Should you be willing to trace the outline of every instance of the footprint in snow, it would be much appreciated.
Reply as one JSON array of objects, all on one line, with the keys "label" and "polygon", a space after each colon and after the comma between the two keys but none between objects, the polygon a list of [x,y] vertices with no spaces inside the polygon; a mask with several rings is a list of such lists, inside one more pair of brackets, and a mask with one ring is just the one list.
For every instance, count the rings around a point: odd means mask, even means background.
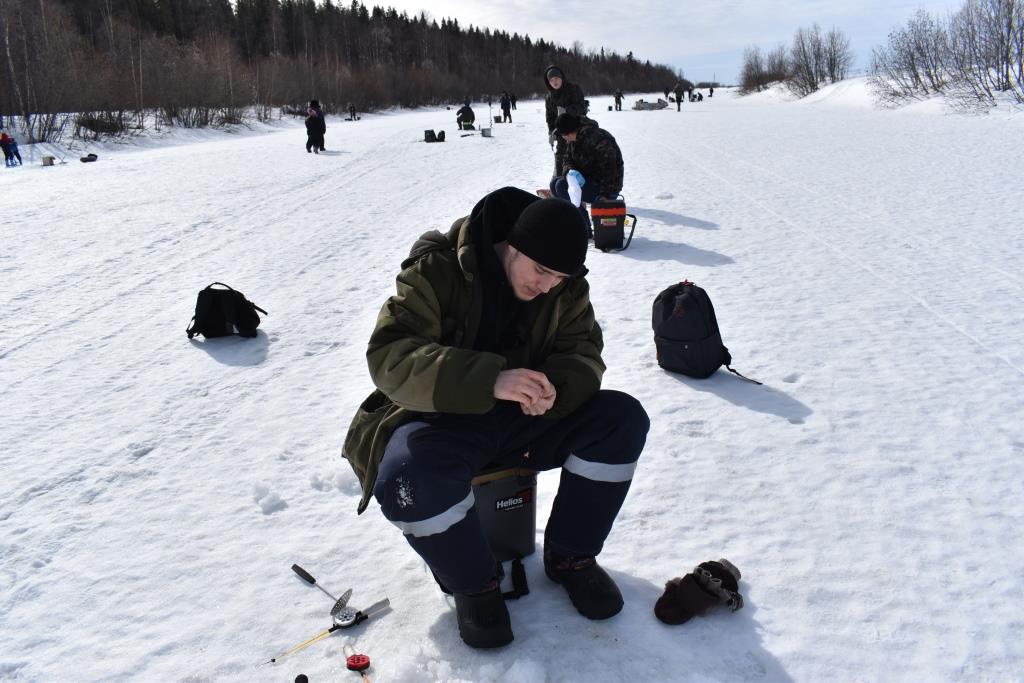
[{"label": "footprint in snow", "polygon": [[361,485],[352,471],[343,471],[336,474],[333,479],[333,484],[336,489],[341,492],[350,495],[361,495],[362,491]]},{"label": "footprint in snow", "polygon": [[670,192],[663,192],[656,195],[656,199],[666,200],[674,198],[674,194]]},{"label": "footprint in snow", "polygon": [[330,480],[317,474],[310,475],[310,486],[315,490],[323,492],[331,490],[334,486]]},{"label": "footprint in snow", "polygon": [[265,486],[258,484],[253,489],[255,501],[265,515],[269,515],[284,509],[288,506],[280,497],[280,496]]},{"label": "footprint in snow", "polygon": [[141,443],[130,443],[127,448],[129,457],[134,460],[137,460],[147,455],[154,450],[155,446],[151,444]]}]

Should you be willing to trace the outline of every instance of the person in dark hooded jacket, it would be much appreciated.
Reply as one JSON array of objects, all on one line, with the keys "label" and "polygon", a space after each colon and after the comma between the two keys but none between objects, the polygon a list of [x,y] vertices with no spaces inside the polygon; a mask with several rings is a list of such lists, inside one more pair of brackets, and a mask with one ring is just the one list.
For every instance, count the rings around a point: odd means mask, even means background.
[{"label": "person in dark hooded jacket", "polygon": [[325,115],[321,108],[318,100],[311,100],[307,113],[305,124],[307,132],[307,138],[306,147],[307,153],[311,152],[318,153],[325,150],[325,143],[324,138],[326,130]]},{"label": "person in dark hooded jacket", "polygon": [[545,70],[544,77],[545,85],[548,91],[545,102],[546,123],[548,128],[549,142],[554,148],[554,163],[553,178],[560,175],[566,150],[566,142],[555,133],[555,121],[560,114],[566,113],[583,118],[589,109],[581,88],[576,84],[569,82],[560,68],[552,64]]},{"label": "person in dark hooded jacket", "polygon": [[444,234],[436,230],[424,234],[415,244],[397,279],[397,293],[384,304],[369,342],[367,360],[376,390],[363,402],[352,422],[342,450],[364,487],[359,513],[374,495],[385,517],[402,530],[409,544],[429,566],[440,583],[454,594],[459,633],[466,644],[476,648],[499,647],[512,641],[511,621],[499,585],[498,566],[478,518],[471,481],[483,468],[494,465],[542,470],[561,468],[560,484],[545,531],[543,564],[548,577],[563,586],[576,609],[589,619],[611,618],[624,606],[619,588],[596,561],[625,497],[650,426],[646,412],[636,399],[619,391],[601,390],[603,337],[590,302],[585,264],[587,237],[577,209],[561,199],[543,199],[511,186],[490,193]]}]

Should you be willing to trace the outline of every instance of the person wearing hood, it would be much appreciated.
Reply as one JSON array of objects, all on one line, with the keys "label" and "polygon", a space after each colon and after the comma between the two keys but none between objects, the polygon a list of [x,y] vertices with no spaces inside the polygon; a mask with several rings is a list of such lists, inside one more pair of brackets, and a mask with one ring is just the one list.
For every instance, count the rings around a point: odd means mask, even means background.
[{"label": "person wearing hood", "polygon": [[553,196],[568,200],[580,209],[582,215],[589,228],[590,219],[582,203],[591,203],[600,199],[617,197],[622,190],[624,167],[621,152],[613,136],[590,121],[570,114],[562,114],[557,118],[555,132],[567,142],[567,150],[561,174],[551,181],[550,188]]},{"label": "person wearing hood", "polygon": [[566,142],[555,133],[555,121],[560,114],[567,113],[579,117],[584,117],[588,110],[588,105],[584,97],[582,89],[577,84],[569,82],[560,68],[552,64],[545,71],[544,76],[545,86],[548,91],[545,102],[545,111],[549,142],[554,148],[554,163],[553,178],[560,175],[566,151]]},{"label": "person wearing hood", "polygon": [[307,153],[311,152],[318,153],[325,150],[325,146],[324,138],[326,130],[326,126],[324,113],[321,108],[319,101],[314,99],[310,101],[305,122],[307,133],[307,138],[306,147]]},{"label": "person wearing hood", "polygon": [[460,130],[472,130],[475,119],[475,115],[470,105],[470,100],[464,100],[464,105],[456,113],[456,122]]},{"label": "person wearing hood", "polygon": [[385,517],[398,527],[443,587],[453,593],[460,636],[472,648],[498,647],[513,641],[511,622],[500,588],[499,566],[488,544],[475,507],[471,479],[482,470],[495,465],[542,470],[561,469],[560,484],[545,531],[543,563],[547,576],[564,587],[575,608],[588,619],[608,619],[622,610],[623,598],[615,583],[596,561],[625,498],[649,428],[649,418],[637,399],[621,392],[599,389],[604,369],[602,335],[591,304],[584,263],[587,252],[586,230],[577,210],[562,199],[544,199],[508,186],[488,194],[446,232],[428,231],[415,243],[397,278],[397,291],[383,306],[368,345],[367,360],[376,390],[361,404],[350,426],[342,452],[362,484],[361,513],[375,496]]}]

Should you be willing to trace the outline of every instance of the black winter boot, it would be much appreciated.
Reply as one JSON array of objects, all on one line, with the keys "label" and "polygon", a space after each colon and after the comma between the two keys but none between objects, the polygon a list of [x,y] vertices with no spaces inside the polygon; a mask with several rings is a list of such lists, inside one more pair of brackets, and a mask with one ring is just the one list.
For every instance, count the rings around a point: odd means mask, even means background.
[{"label": "black winter boot", "polygon": [[585,617],[596,620],[609,618],[620,612],[624,604],[621,593],[613,580],[597,563],[595,557],[562,557],[550,551],[545,551],[544,558],[545,571],[548,577],[565,588],[574,606]]},{"label": "black winter boot", "polygon": [[493,588],[480,593],[468,594],[454,593],[460,637],[468,646],[476,648],[494,648],[509,644],[514,638],[511,628],[509,614],[499,586],[496,581]]}]

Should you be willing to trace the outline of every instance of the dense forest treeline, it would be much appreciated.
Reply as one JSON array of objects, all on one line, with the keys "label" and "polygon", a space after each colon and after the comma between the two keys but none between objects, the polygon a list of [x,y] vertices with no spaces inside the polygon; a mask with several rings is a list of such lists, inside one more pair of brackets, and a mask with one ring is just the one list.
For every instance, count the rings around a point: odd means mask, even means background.
[{"label": "dense forest treeline", "polygon": [[0,56],[3,66],[0,113],[21,117],[30,135],[36,140],[58,138],[70,123],[76,135],[119,132],[143,126],[148,112],[167,125],[199,126],[238,121],[250,110],[263,120],[280,108],[318,98],[329,112],[345,111],[351,103],[361,112],[391,106],[446,104],[508,90],[523,98],[543,93],[543,67],[556,62],[588,95],[624,91],[659,91],[679,77],[671,68],[602,50],[584,51],[578,42],[569,48],[514,33],[460,25],[456,19],[436,20],[376,6],[370,9],[356,0],[347,5],[325,0],[224,0],[0,0]]}]

